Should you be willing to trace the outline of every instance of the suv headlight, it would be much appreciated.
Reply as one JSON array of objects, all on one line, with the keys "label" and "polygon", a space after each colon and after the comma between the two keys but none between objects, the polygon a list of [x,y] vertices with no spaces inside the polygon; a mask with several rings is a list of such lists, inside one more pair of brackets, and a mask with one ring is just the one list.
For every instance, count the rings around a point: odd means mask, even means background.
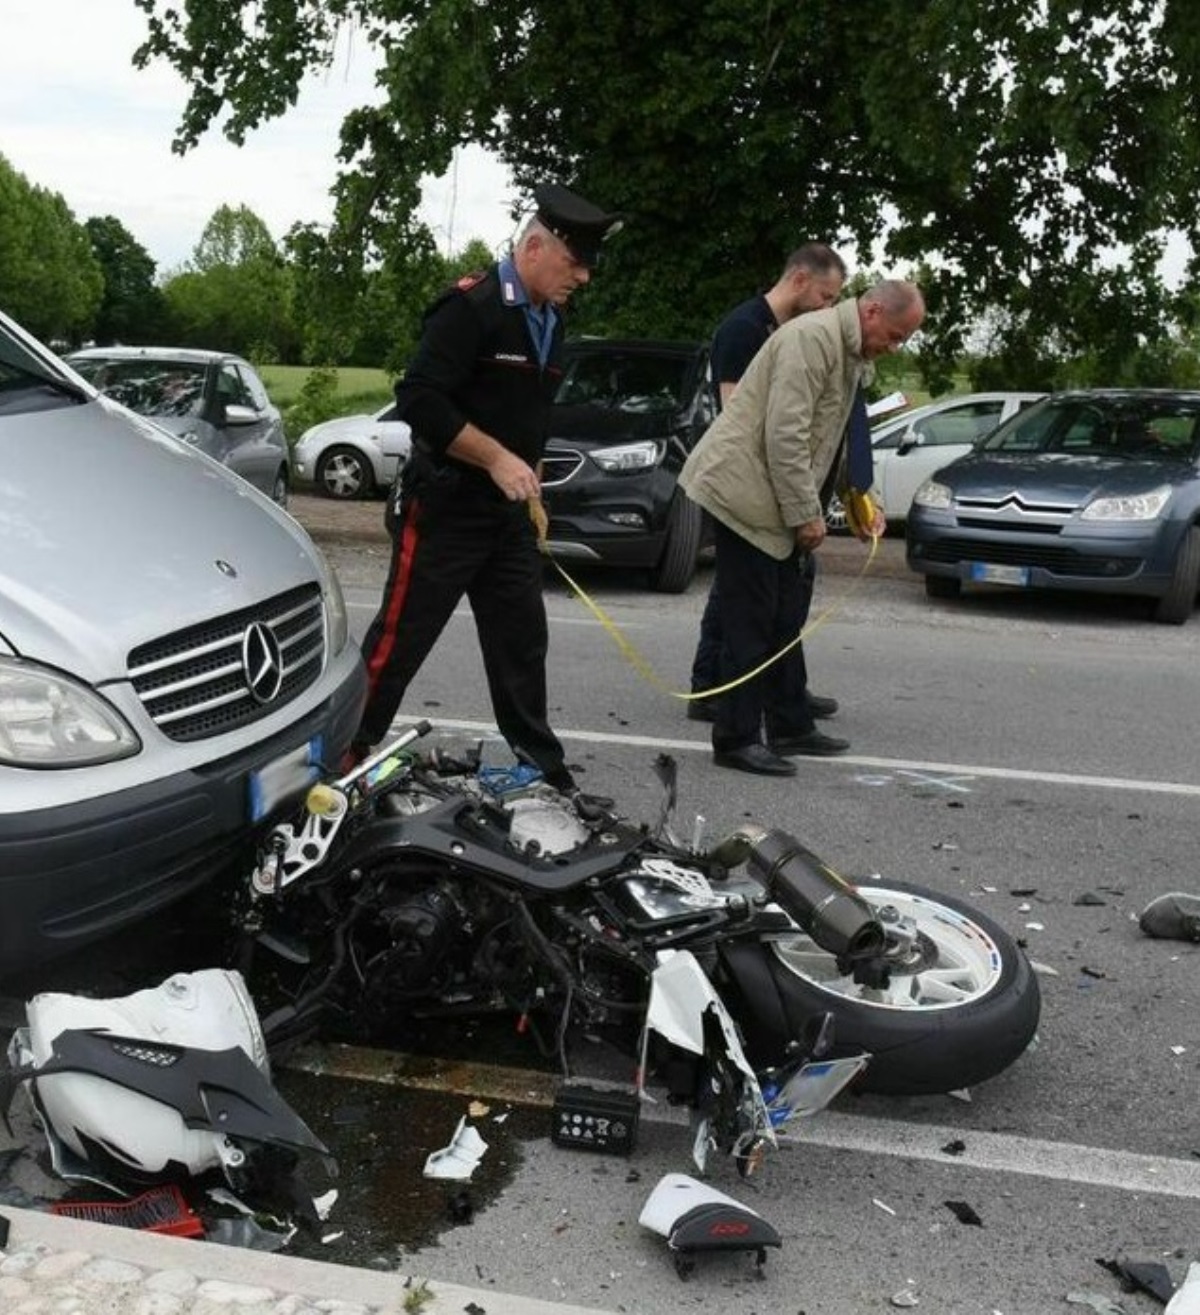
[{"label": "suv headlight", "polygon": [[1079,519],[1091,521],[1142,521],[1156,519],[1169,499],[1172,491],[1171,486],[1162,486],[1147,493],[1097,498],[1082,510]]},{"label": "suv headlight", "polygon": [[953,497],[949,487],[934,480],[927,480],[917,490],[914,496],[913,504],[932,509],[947,509],[952,505]]},{"label": "suv headlight", "polygon": [[117,710],[91,688],[57,671],[17,658],[0,657],[0,764],[29,768],[73,768],[119,760],[140,751],[141,741]]},{"label": "suv headlight", "polygon": [[596,450],[590,454],[593,461],[602,469],[610,473],[626,473],[654,468],[662,458],[660,444],[653,440],[645,440]]}]

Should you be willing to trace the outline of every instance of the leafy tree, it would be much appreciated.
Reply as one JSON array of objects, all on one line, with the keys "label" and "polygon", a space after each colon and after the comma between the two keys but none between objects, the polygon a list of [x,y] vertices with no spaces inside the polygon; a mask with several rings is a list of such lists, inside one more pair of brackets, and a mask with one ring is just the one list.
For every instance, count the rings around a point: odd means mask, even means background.
[{"label": "leafy tree", "polygon": [[705,333],[725,307],[775,276],[781,256],[805,236],[848,242],[890,267],[926,261],[930,312],[923,350],[930,370],[957,357],[976,314],[1002,307],[994,358],[1040,360],[1048,346],[1076,347],[1068,316],[1082,313],[1096,363],[1127,358],[1129,333],[1113,310],[1127,295],[1166,314],[1154,270],[1168,230],[1182,229],[1196,249],[1200,230],[1194,199],[1200,183],[1200,14],[1190,0],[870,0],[764,4],[759,0],[391,0],[305,0],[247,6],[236,0],[135,0],[151,19],[138,60],[168,59],[192,86],[176,142],[184,150],[216,123],[234,141],[293,104],[303,75],[330,64],[339,30],[348,25],[385,52],[380,105],[355,111],[343,125],[336,239],[377,254],[412,235],[420,177],[444,172],[457,144],[477,141],[498,151],[522,186],[552,175],[630,216],[600,277],[577,307],[578,327],[652,333]]},{"label": "leafy tree", "polygon": [[60,195],[31,184],[0,155],[0,305],[34,333],[42,337],[76,343],[89,336],[103,291],[104,277],[86,233]]},{"label": "leafy tree", "polygon": [[88,218],[84,224],[92,251],[102,270],[104,281],[103,295],[95,320],[92,335],[98,343],[153,343],[162,332],[164,309],[161,291],[155,285],[156,262],[118,219],[112,216]]},{"label": "leafy tree", "polygon": [[205,347],[285,362],[299,360],[299,338],[292,315],[292,276],[265,224],[247,207],[220,206],[208,221],[187,268],[167,281],[163,289],[174,338],[179,345]]}]

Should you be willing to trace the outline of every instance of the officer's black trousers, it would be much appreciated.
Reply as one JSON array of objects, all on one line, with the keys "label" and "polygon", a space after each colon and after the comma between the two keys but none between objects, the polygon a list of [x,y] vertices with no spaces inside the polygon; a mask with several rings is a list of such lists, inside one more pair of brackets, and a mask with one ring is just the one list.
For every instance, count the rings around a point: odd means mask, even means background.
[{"label": "officer's black trousers", "polygon": [[548,629],[542,593],[543,566],[526,506],[437,488],[405,494],[394,534],[393,554],[382,603],[362,645],[369,679],[368,699],[356,742],[373,746],[384,738],[408,687],[460,602],[466,595],[475,618],[493,710],[499,730],[510,746],[540,766],[548,783],[563,790],[572,786],[561,744],[548,725],[545,665],[548,645]]}]

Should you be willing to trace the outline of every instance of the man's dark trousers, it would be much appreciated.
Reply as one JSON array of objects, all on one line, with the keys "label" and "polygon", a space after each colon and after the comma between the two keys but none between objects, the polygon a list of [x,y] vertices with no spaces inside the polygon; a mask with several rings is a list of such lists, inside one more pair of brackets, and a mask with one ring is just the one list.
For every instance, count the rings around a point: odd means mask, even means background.
[{"label": "man's dark trousers", "polygon": [[[811,599],[811,571],[808,554],[795,549],[782,562],[760,550],[718,521],[715,526],[717,596],[722,637],[720,685],[746,674],[793,641],[803,628]],[[760,742],[764,726],[768,743],[807,735],[816,728],[805,697],[806,680],[801,645],[796,645],[762,674],[719,696],[712,741],[715,752],[727,752]]]}]

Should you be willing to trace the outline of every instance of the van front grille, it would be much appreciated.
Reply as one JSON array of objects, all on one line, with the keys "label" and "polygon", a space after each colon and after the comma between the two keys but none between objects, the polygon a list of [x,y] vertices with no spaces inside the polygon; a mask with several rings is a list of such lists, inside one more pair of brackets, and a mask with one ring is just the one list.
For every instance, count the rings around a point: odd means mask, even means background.
[{"label": "van front grille", "polygon": [[128,661],[130,681],[152,720],[170,739],[187,742],[210,738],[256,721],[292,701],[319,677],[325,662],[325,627],[320,587],[314,584],[296,588],[258,605],[199,624],[142,645],[131,652]]}]

